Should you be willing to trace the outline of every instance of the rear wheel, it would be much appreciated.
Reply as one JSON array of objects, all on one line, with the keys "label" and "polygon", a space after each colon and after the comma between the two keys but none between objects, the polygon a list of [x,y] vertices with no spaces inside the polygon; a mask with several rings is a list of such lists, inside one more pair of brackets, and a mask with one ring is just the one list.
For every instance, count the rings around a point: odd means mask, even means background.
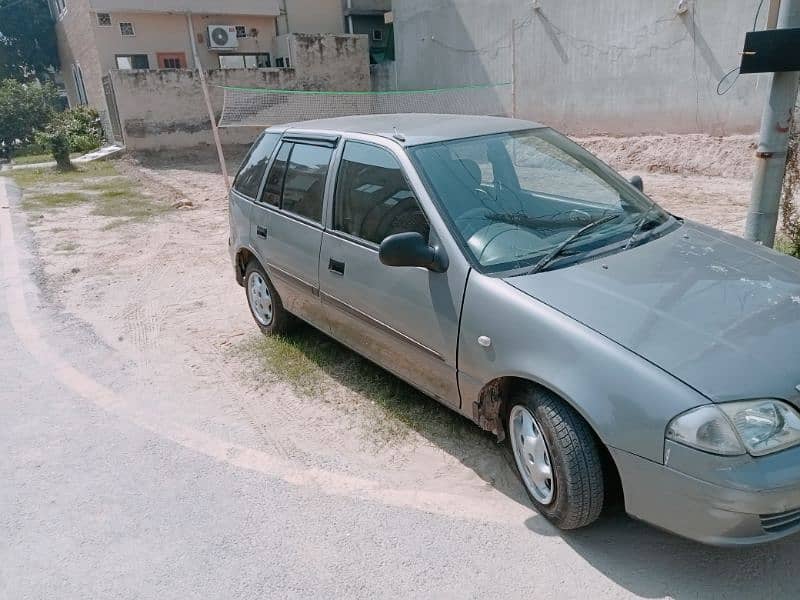
[{"label": "rear wheel", "polygon": [[247,266],[245,273],[245,289],[249,308],[256,323],[264,334],[268,335],[281,334],[286,332],[290,329],[294,319],[284,308],[279,296],[262,266],[253,259]]},{"label": "rear wheel", "polygon": [[511,450],[522,482],[537,511],[561,529],[574,529],[588,525],[597,519],[603,507],[604,491],[604,480],[598,443],[585,421],[570,407],[550,392],[535,388],[526,390],[513,398],[507,417],[507,429]]}]

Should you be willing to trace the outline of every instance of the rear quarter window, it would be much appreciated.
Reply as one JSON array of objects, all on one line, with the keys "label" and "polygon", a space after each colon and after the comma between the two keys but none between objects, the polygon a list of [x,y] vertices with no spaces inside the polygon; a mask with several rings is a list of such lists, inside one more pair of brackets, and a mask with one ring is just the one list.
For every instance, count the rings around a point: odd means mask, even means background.
[{"label": "rear quarter window", "polygon": [[256,198],[258,193],[267,163],[280,138],[280,134],[274,133],[264,133],[255,143],[246,157],[234,181],[233,188],[241,194],[250,198]]}]

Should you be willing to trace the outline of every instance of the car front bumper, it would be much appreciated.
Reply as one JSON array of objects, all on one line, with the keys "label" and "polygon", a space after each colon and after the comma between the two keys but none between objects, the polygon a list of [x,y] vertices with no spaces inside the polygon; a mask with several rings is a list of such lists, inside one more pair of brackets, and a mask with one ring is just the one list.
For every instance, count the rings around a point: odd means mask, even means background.
[{"label": "car front bumper", "polygon": [[751,457],[722,457],[709,455],[668,441],[665,448],[666,464],[660,464],[617,449],[610,449],[618,468],[623,485],[626,510],[631,516],[687,538],[708,544],[723,546],[743,546],[773,541],[800,531],[800,447],[755,459]]}]

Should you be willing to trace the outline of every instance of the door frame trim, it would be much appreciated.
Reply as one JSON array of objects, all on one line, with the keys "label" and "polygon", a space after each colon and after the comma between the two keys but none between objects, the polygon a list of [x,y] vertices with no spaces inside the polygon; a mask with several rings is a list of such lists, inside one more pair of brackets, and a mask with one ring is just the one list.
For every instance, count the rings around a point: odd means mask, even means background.
[{"label": "door frame trim", "polygon": [[324,303],[328,303],[348,314],[353,317],[358,319],[370,326],[394,337],[411,345],[432,357],[444,362],[445,360],[442,355],[413,338],[383,322],[363,312],[349,304],[332,295],[318,290],[319,295]]},{"label": "door frame trim", "polygon": [[309,293],[315,297],[320,297],[320,291],[319,287],[312,284],[303,279],[268,261],[266,266],[271,275],[302,290]]}]

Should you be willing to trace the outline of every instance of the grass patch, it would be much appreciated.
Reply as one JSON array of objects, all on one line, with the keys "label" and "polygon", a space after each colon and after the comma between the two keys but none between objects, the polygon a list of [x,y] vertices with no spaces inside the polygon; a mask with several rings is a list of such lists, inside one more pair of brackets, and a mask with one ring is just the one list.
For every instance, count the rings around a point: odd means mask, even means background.
[{"label": "grass patch", "polygon": [[[16,156],[12,159],[14,164],[20,165],[53,162],[54,160],[53,155],[44,153],[46,154],[37,154],[22,156]],[[84,154],[80,152],[70,153],[70,158],[76,158]]]},{"label": "grass patch", "polygon": [[170,206],[154,202],[149,198],[141,196],[110,193],[102,194],[96,198],[92,214],[106,217],[125,218],[127,222],[143,220],[170,211]]},{"label": "grass patch", "polygon": [[35,186],[56,184],[67,182],[79,183],[88,178],[113,176],[118,175],[114,166],[110,161],[97,161],[80,165],[73,171],[61,172],[53,167],[22,169],[13,169],[7,172],[15,181],[23,189],[28,189]]},{"label": "grass patch", "polygon": [[288,382],[297,392],[310,397],[324,398],[326,393],[326,375],[350,390],[361,395],[373,403],[386,418],[377,423],[377,429],[390,436],[405,436],[412,428],[428,439],[462,438],[466,435],[479,436],[472,424],[462,417],[310,326],[302,325],[288,336],[262,337],[250,343],[248,348],[257,358],[260,367]]},{"label": "grass patch", "polygon": [[65,241],[57,244],[54,249],[61,252],[73,252],[80,246],[76,243],[71,241]]},{"label": "grass patch", "polygon": [[56,193],[31,193],[24,196],[22,205],[25,210],[34,210],[60,208],[85,202],[90,199],[86,194],[79,192],[60,192]]},{"label": "grass patch", "polygon": [[[12,170],[11,175],[25,192],[23,199],[23,208],[30,210],[39,210],[63,208],[87,202],[92,204],[91,214],[116,219],[101,228],[105,231],[133,222],[138,222],[168,212],[171,207],[142,194],[137,184],[128,178],[119,175],[112,163],[104,161],[84,164],[72,172],[60,172],[53,168]],[[48,191],[60,188],[68,191]]]}]

